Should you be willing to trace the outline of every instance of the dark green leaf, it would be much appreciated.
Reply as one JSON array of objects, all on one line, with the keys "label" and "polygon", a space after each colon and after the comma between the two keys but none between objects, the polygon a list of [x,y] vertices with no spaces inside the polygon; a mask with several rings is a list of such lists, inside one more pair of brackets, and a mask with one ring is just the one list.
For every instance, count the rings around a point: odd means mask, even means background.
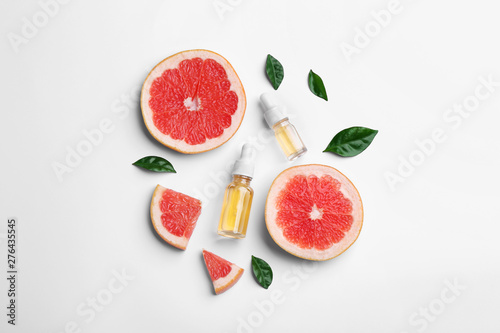
[{"label": "dark green leaf", "polygon": [[170,162],[165,159],[161,157],[153,156],[149,156],[142,158],[132,164],[151,171],[158,172],[169,172],[176,173],[175,169],[174,168]]},{"label": "dark green leaf", "polygon": [[284,77],[284,70],[280,62],[272,56],[268,54],[266,62],[266,72],[269,79],[274,89],[277,90],[281,83]]},{"label": "dark green leaf", "polygon": [[328,99],[325,87],[322,80],[320,76],[319,76],[311,70],[310,70],[308,78],[308,81],[309,87],[312,93],[321,98],[327,101],[328,101]]},{"label": "dark green leaf", "polygon": [[341,156],[348,157],[355,156],[359,154],[365,150],[371,143],[375,136],[377,135],[378,131],[363,127],[352,127],[343,130],[336,134],[327,147],[323,152],[332,152]]},{"label": "dark green leaf", "polygon": [[266,289],[271,285],[273,277],[273,273],[271,267],[263,260],[252,255],[252,266],[253,272],[256,278],[260,285]]}]

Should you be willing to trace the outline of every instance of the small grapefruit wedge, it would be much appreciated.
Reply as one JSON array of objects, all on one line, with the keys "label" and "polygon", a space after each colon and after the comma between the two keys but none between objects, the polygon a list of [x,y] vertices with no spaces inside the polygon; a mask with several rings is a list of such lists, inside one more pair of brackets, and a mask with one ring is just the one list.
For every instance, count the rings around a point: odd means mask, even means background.
[{"label": "small grapefruit wedge", "polygon": [[203,249],[203,255],[205,263],[213,284],[214,288],[216,294],[220,294],[226,291],[234,285],[240,278],[244,271],[243,269],[236,265],[210,252]]},{"label": "small grapefruit wedge", "polygon": [[320,261],[331,259],[341,254],[354,243],[360,232],[363,221],[363,210],[361,198],[357,190],[350,180],[336,169],[325,165],[313,164],[292,167],[279,174],[272,184],[267,197],[265,212],[265,219],[268,230],[275,242],[287,252],[304,259]]},{"label": "small grapefruit wedge", "polygon": [[161,238],[171,245],[180,249],[185,250],[196,225],[196,223],[201,213],[201,201],[189,196],[164,187],[158,184],[153,194],[150,209],[151,219],[155,230]]},{"label": "small grapefruit wedge", "polygon": [[246,107],[246,96],[242,83],[230,63],[223,56],[211,51],[198,49],[185,51],[173,55],[160,62],[148,75],[143,85],[141,95],[141,107],[144,120],[148,130],[154,138],[164,145],[182,153],[193,154],[211,150],[227,142],[237,131],[243,119]]}]

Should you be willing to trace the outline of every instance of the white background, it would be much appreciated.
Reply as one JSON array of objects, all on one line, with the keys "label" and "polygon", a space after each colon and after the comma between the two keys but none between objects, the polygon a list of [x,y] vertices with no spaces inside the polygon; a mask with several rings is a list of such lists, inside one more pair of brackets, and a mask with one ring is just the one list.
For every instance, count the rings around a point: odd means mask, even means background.
[{"label": "white background", "polygon": [[[299,1],[228,0],[212,1],[69,1],[16,48],[9,39],[15,34],[24,39],[21,27],[42,11],[38,1],[2,0],[0,6],[1,90],[0,268],[6,272],[6,220],[12,216],[18,218],[18,246],[19,266],[17,326],[6,325],[7,279],[0,278],[1,332],[63,332],[75,322],[75,332],[385,332],[498,332],[500,303],[499,180],[498,110],[500,106],[500,86],[459,124],[443,119],[448,109],[474,95],[480,76],[500,81],[499,7],[497,1],[401,0],[399,14],[348,61],[340,49],[343,42],[353,45],[356,31],[375,21],[369,12],[387,8],[389,0]],[[243,124],[231,141],[213,151],[192,156],[179,154],[158,144],[144,128],[136,93],[152,66],[171,54],[191,48],[206,48],[222,54],[233,64],[246,89],[248,104]],[[360,239],[345,253],[333,260],[311,265],[282,251],[268,235],[262,214],[268,187],[279,172],[291,165],[321,163],[336,167],[352,180],[361,193],[366,212]],[[264,73],[265,58],[271,52],[285,67],[285,78],[279,91],[310,151],[293,164],[286,161],[273,140],[260,149],[253,187],[256,192],[246,240],[224,239],[216,234],[223,188],[229,180],[225,168],[238,156],[240,145],[265,131],[257,96],[272,89]],[[191,195],[205,197],[203,211],[186,252],[178,251],[156,237],[151,226],[148,209],[152,193],[157,183]],[[359,156],[347,159],[322,152],[335,133],[349,126],[364,126],[380,130],[372,145]],[[245,268],[242,279],[227,293],[215,296],[200,253],[202,246]],[[85,140],[84,131],[94,130],[106,117],[113,123],[113,130],[59,182],[52,164],[65,163],[66,155]],[[415,140],[429,139],[435,128],[441,128],[447,137],[392,189],[385,176],[388,171],[397,174],[401,159],[419,155]],[[93,316],[77,313],[91,298],[104,297],[115,272],[123,271],[134,278]],[[178,174],[150,174],[130,164],[145,155],[162,155],[174,164]],[[251,254],[265,259],[274,268],[274,282],[268,290],[261,288],[252,277],[250,262]],[[330,99],[327,103],[308,92],[307,73],[312,69],[323,78]],[[279,304],[270,305],[273,293],[282,295]],[[458,283],[463,289],[453,292],[446,283]],[[419,314],[430,307],[428,319]]]}]

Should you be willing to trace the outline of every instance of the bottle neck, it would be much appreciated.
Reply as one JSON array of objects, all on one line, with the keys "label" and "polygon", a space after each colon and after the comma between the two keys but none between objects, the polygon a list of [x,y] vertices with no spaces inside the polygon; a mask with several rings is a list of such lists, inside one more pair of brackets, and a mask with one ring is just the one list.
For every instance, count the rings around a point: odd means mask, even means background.
[{"label": "bottle neck", "polygon": [[272,127],[277,123],[281,121],[286,118],[284,111],[284,107],[280,106],[276,106],[266,110],[264,113],[264,117],[269,127]]},{"label": "bottle neck", "polygon": [[289,120],[288,117],[287,117],[275,123],[272,127],[274,129],[278,127],[285,126],[288,124],[289,124]]},{"label": "bottle neck", "polygon": [[240,183],[246,185],[250,185],[252,178],[247,176],[235,174],[234,176],[233,174],[233,182],[235,182]]}]

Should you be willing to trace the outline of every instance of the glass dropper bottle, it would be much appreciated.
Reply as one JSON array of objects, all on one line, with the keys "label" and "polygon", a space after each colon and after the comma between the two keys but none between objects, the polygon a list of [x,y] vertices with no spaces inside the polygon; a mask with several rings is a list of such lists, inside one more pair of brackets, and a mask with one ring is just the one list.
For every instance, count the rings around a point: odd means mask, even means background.
[{"label": "glass dropper bottle", "polygon": [[284,114],[285,107],[281,105],[275,94],[269,93],[265,93],[260,96],[261,101],[263,105],[264,117],[270,128],[273,129],[276,138],[282,150],[288,159],[291,161],[305,154],[307,150],[295,127],[290,123],[288,118]]},{"label": "glass dropper bottle", "polygon": [[224,236],[234,238],[244,238],[246,234],[248,223],[254,192],[250,185],[254,171],[255,150],[249,143],[242,146],[241,157],[235,163],[233,170],[233,180],[226,188],[224,196],[220,220],[218,228],[218,234]]}]

